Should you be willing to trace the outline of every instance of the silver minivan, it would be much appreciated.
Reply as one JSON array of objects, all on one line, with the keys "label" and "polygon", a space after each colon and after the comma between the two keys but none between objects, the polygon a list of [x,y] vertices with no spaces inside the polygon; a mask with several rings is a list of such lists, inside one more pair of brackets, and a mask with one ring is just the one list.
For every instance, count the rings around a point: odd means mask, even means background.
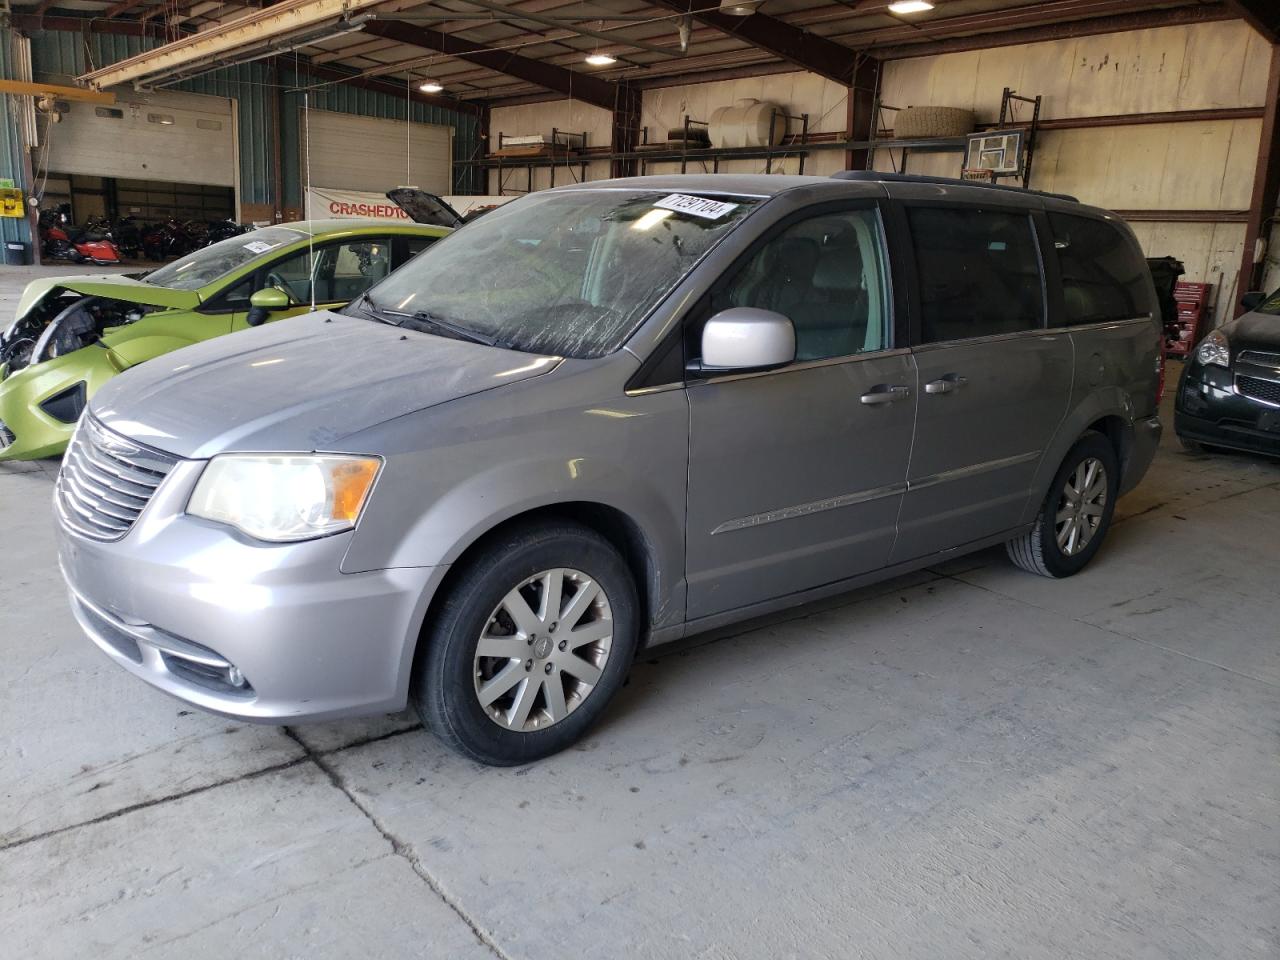
[{"label": "silver minivan", "polygon": [[1159,438],[1160,340],[1155,292],[1134,235],[1116,216],[1055,195],[919,177],[850,173],[831,178],[727,175],[636,178],[583,184],[529,195],[497,209],[439,242],[340,312],[318,312],[188,348],[123,374],[97,393],[64,460],[55,495],[61,562],[76,616],[91,639],[126,670],[193,705],[245,720],[286,722],[415,708],[451,747],[487,764],[520,764],[562,749],[584,733],[623,684],[636,651],[1005,542],[1016,565],[1051,578],[1075,574],[1099,551],[1117,499],[1144,476]]}]

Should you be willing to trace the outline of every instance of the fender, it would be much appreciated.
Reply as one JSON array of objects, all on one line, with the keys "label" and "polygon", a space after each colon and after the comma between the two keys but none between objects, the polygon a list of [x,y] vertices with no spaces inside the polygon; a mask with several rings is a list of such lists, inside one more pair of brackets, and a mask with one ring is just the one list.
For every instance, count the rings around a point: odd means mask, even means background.
[{"label": "fender", "polygon": [[[1032,496],[1024,510],[1022,521],[1028,523],[1034,521],[1052,482],[1066,455],[1090,425],[1105,417],[1114,416],[1123,421],[1127,435],[1121,449],[1127,449],[1132,443],[1134,408],[1130,395],[1117,385],[1107,385],[1094,388],[1082,399],[1073,399],[1069,412],[1057,429],[1040,462],[1033,480]],[[1123,475],[1124,462],[1122,458],[1121,466]]]},{"label": "fender", "polygon": [[[655,619],[665,625],[683,617],[684,521],[687,478],[688,405],[683,389],[634,396],[618,395],[608,401],[537,402],[549,392],[520,389],[523,383],[420,412],[413,434],[435,437],[429,449],[392,451],[377,442],[383,430],[345,439],[344,447],[384,453],[385,464],[342,563],[342,572],[353,573],[392,567],[431,567],[451,565],[494,527],[530,511],[569,504],[606,507],[627,518],[647,546],[648,592]],[[611,382],[617,376],[615,370],[601,372]],[[622,464],[645,463],[643,472]],[[395,432],[407,434],[402,423]]]}]

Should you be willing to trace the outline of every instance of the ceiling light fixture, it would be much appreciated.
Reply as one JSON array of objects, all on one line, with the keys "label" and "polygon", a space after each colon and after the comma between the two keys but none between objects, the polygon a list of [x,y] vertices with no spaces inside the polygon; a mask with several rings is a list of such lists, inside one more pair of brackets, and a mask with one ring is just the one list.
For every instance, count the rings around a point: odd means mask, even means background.
[{"label": "ceiling light fixture", "polygon": [[596,51],[584,58],[586,63],[595,66],[607,66],[616,63],[616,58],[607,54]]},{"label": "ceiling light fixture", "polygon": [[433,94],[442,92],[444,88],[439,82],[432,80],[426,80],[419,85],[419,91],[426,93]]},{"label": "ceiling light fixture", "polygon": [[924,12],[934,9],[934,4],[926,0],[897,0],[888,5],[888,11],[895,14],[911,14]]},{"label": "ceiling light fixture", "polygon": [[744,17],[754,14],[762,4],[764,0],[720,0],[718,12],[726,15]]}]

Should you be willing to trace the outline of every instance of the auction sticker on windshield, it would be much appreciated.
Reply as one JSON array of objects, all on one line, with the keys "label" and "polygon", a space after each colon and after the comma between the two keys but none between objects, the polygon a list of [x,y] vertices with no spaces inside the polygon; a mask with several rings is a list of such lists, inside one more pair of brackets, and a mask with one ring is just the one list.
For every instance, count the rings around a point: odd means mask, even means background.
[{"label": "auction sticker on windshield", "polygon": [[673,194],[658,200],[653,206],[712,220],[719,219],[738,207],[738,203],[733,203],[711,200],[691,195]]},{"label": "auction sticker on windshield", "polygon": [[244,248],[256,254],[264,253],[272,249],[276,245],[262,241],[253,241],[243,244]]}]

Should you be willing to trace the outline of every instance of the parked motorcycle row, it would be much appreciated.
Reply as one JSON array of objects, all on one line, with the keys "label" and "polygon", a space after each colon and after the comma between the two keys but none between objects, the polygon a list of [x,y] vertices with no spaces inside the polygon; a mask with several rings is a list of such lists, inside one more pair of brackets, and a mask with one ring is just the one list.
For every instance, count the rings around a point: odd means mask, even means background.
[{"label": "parked motorcycle row", "polygon": [[78,263],[117,264],[126,259],[169,260],[247,231],[249,227],[229,220],[207,221],[170,219],[155,223],[141,223],[131,216],[117,218],[91,217],[79,228],[72,223],[70,204],[65,203],[53,208],[41,211],[38,224],[42,256],[45,260],[67,260]]}]

